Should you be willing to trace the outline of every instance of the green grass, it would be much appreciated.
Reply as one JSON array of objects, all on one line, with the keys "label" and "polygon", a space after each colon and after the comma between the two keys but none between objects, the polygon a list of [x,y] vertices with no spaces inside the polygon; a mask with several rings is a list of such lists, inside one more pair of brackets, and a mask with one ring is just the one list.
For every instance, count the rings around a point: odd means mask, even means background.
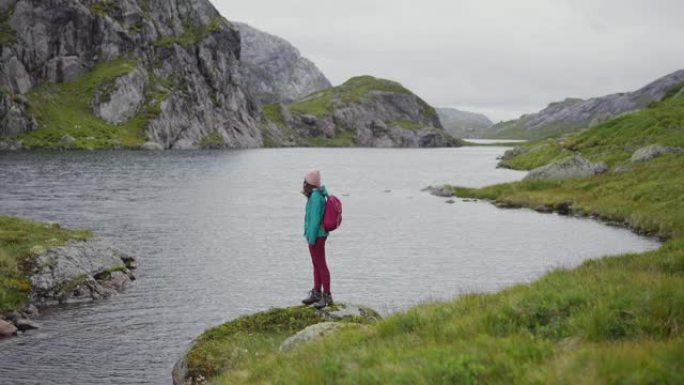
[{"label": "green grass", "polygon": [[110,16],[116,13],[121,11],[121,9],[118,1],[114,0],[99,0],[89,5],[89,8],[92,13],[103,16]]},{"label": "green grass", "polygon": [[[216,376],[225,371],[239,371],[241,367],[253,365],[267,355],[276,352],[281,343],[289,336],[306,327],[325,320],[311,307],[298,306],[287,308],[279,308],[241,317],[205,331],[198,339],[186,356],[188,364],[188,374],[191,379],[208,378]],[[356,324],[373,322],[373,316],[367,318],[349,317],[341,321]]]},{"label": "green grass", "polygon": [[10,26],[9,21],[12,15],[12,11],[8,12],[0,12],[0,46],[12,44],[12,43],[16,42],[16,33],[12,27]]},{"label": "green grass", "polygon": [[611,165],[627,162],[636,149],[651,144],[661,144],[669,146],[684,146],[684,98],[671,98],[652,104],[649,108],[636,112],[605,122],[590,129],[564,139],[550,139],[546,141],[530,143],[523,145],[529,152],[510,160],[504,161],[503,164],[514,169],[529,169],[541,166],[575,152],[580,152],[584,156],[593,161],[604,161]]},{"label": "green grass", "polygon": [[300,142],[305,146],[310,147],[351,147],[355,145],[355,139],[356,133],[352,130],[344,130],[336,133],[333,138],[311,137],[304,137],[300,138]]},{"label": "green grass", "polygon": [[[151,76],[150,84],[145,91],[145,104],[137,115],[120,125],[110,124],[93,114],[91,103],[97,89],[113,85],[115,79],[132,71],[138,62],[125,58],[117,60],[98,64],[93,70],[74,81],[57,84],[45,83],[31,90],[27,96],[30,103],[30,112],[36,117],[39,127],[38,129],[18,136],[17,139],[22,140],[25,148],[30,149],[42,148],[47,149],[60,149],[66,147],[72,149],[97,149],[118,147],[135,148],[145,142],[144,132],[150,121],[160,113],[160,104],[171,92],[163,87],[164,82],[157,77]],[[66,145],[60,141],[67,134],[77,139],[72,144]]]},{"label": "green grass", "polygon": [[160,47],[170,47],[177,44],[185,48],[195,45],[220,29],[222,23],[228,23],[221,17],[215,17],[209,25],[197,25],[189,24],[185,25],[183,34],[179,36],[167,36],[160,39],[154,43],[155,46]]},{"label": "green grass", "polygon": [[[628,171],[565,181],[525,181],[472,189],[453,187],[455,195],[506,202],[516,206],[557,209],[602,217],[666,239],[664,245],[656,251],[608,257],[587,261],[575,269],[556,269],[531,284],[521,284],[493,294],[468,294],[447,302],[421,305],[364,328],[344,330],[286,353],[267,351],[210,379],[209,384],[513,384],[684,384],[684,155],[669,154],[646,162],[630,165]],[[619,162],[632,152],[623,148],[651,143],[654,138],[667,139],[676,144],[682,129],[677,123],[684,114],[683,107],[671,99],[645,111],[608,122],[557,145],[547,141],[529,145],[551,147],[538,152],[536,162],[551,159],[566,150],[565,143],[573,143],[591,158]]]},{"label": "green grass", "polygon": [[225,146],[225,142],[223,138],[219,132],[214,131],[202,137],[200,141],[200,148],[207,148],[214,149],[221,148]]},{"label": "green grass", "polygon": [[408,120],[395,120],[387,123],[388,127],[399,127],[404,129],[417,130],[422,129],[426,125],[421,123]]},{"label": "green grass", "polygon": [[4,215],[0,215],[0,313],[9,312],[19,309],[25,304],[27,295],[31,288],[28,278],[28,274],[33,266],[34,258],[48,247],[54,247],[63,245],[70,240],[86,240],[92,237],[92,232],[84,230],[73,230],[63,229],[59,225],[42,223]]},{"label": "green grass", "polygon": [[288,126],[281,112],[281,106],[277,103],[272,104],[266,104],[261,106],[263,112],[266,118],[281,128]]},{"label": "green grass", "polygon": [[[401,93],[406,94],[412,94],[410,91],[397,82],[365,75],[351,78],[340,86],[330,88],[312,94],[300,101],[291,104],[287,107],[294,113],[305,114],[317,116],[323,116],[331,113],[334,105],[340,104],[345,105],[356,103],[369,96],[371,92],[375,91]],[[419,97],[419,102],[423,107],[423,114],[427,117],[432,117],[436,115],[436,110]]]}]

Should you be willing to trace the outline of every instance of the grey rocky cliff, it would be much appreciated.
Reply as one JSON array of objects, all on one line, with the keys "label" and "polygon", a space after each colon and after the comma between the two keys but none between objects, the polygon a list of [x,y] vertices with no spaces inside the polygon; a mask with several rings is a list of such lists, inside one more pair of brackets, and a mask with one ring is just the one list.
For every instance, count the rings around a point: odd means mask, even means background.
[{"label": "grey rocky cliff", "polygon": [[331,83],[311,61],[301,56],[300,52],[286,40],[259,30],[243,23],[234,22],[241,34],[241,59],[242,63],[241,72],[244,82],[252,94],[262,103],[284,102],[288,103],[315,92],[331,87]]},{"label": "grey rocky cliff", "polygon": [[575,98],[568,98],[563,101],[549,104],[546,108],[536,113],[523,115],[519,119],[496,124],[488,130],[486,136],[494,138],[513,138],[532,139],[575,132],[583,128],[589,127],[626,113],[645,108],[652,102],[661,100],[670,90],[681,85],[684,81],[684,70],[680,70],[664,76],[633,92],[618,93],[584,100]]},{"label": "grey rocky cliff", "polygon": [[[130,74],[118,79],[111,97],[93,102],[93,111],[108,121],[120,123],[130,118],[142,103],[159,105],[159,111],[150,121],[145,133],[148,139],[168,148],[194,148],[200,146],[203,138],[212,134],[220,138],[224,147],[256,147],[262,144],[259,107],[241,83],[240,64],[240,38],[238,29],[221,17],[208,0],[126,0],[118,1],[74,0],[0,0],[0,10],[15,33],[15,39],[0,46],[0,89],[11,95],[22,95],[44,82],[58,83],[75,79],[93,69],[96,64],[120,58],[130,58],[138,63],[139,76]],[[14,135],[37,127],[14,96],[0,99],[0,136]],[[147,95],[144,102],[140,102],[141,81]]]},{"label": "grey rocky cliff", "polygon": [[459,138],[480,138],[484,136],[487,129],[488,129],[494,124],[488,117],[482,114],[459,110],[454,108],[438,108],[436,109],[443,127],[452,135]]}]

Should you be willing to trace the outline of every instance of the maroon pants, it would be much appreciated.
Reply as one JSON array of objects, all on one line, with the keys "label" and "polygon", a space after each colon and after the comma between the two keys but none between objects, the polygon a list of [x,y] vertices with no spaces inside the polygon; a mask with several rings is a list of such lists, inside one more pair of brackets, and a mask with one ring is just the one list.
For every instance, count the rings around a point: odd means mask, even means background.
[{"label": "maroon pants", "polygon": [[314,245],[309,245],[309,249],[313,265],[314,286],[313,289],[320,292],[322,288],[325,293],[331,293],[330,288],[330,274],[327,266],[325,254],[325,247],[326,237],[319,237]]}]

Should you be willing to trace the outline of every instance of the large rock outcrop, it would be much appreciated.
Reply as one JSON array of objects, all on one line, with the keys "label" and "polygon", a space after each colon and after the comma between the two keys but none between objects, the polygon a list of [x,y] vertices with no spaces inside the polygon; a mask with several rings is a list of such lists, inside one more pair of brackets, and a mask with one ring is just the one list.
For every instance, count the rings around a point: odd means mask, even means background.
[{"label": "large rock outcrop", "polygon": [[193,148],[201,145],[203,138],[211,135],[224,147],[257,147],[263,143],[259,127],[260,113],[258,106],[245,90],[240,79],[240,37],[238,29],[221,17],[208,0],[50,0],[1,0],[0,6],[0,88],[4,91],[0,101],[0,136],[15,135],[38,127],[17,95],[24,95],[43,83],[61,83],[77,79],[92,71],[97,63],[105,63],[118,59],[128,59],[135,64],[129,74],[123,74],[103,92],[97,83],[99,97],[92,101],[93,113],[112,123],[121,124],[143,112],[148,120],[144,132],[146,139],[159,143],[166,148]]},{"label": "large rock outcrop", "polygon": [[286,40],[259,30],[243,23],[234,22],[241,34],[241,73],[245,84],[252,94],[262,103],[269,103],[280,102],[289,103],[315,92],[331,87],[330,83],[313,62],[301,56],[300,52]]},{"label": "large rock outcrop", "polygon": [[108,242],[101,239],[95,239],[87,241],[71,241],[67,245],[43,250],[39,249],[33,251],[37,256],[35,262],[35,266],[30,277],[31,285],[30,302],[37,305],[50,305],[60,303],[69,303],[89,301],[109,297],[124,289],[134,278],[132,271],[136,266],[134,258],[117,250]]},{"label": "large rock outcrop", "polygon": [[482,138],[485,134],[486,130],[492,126],[493,122],[486,116],[482,114],[459,110],[454,108],[436,108],[437,112],[444,129],[452,135],[459,138]]},{"label": "large rock outcrop", "polygon": [[528,139],[534,139],[570,133],[589,127],[629,112],[645,108],[651,103],[660,100],[670,92],[679,90],[684,84],[684,70],[680,70],[660,78],[636,91],[623,93],[618,93],[586,100],[574,98],[568,98],[560,102],[552,103],[542,110],[536,113],[523,115],[519,119],[496,124],[487,131],[486,137],[495,138]]},{"label": "large rock outcrop", "polygon": [[264,108],[271,123],[269,137],[276,137],[284,132],[293,134],[294,140],[303,144],[345,146],[382,147],[442,147],[457,146],[462,143],[454,138],[443,129],[435,109],[398,83],[369,76],[360,76],[351,79],[341,85],[316,93],[289,105],[269,106]]},{"label": "large rock outcrop", "polygon": [[651,145],[645,146],[638,149],[634,152],[630,159],[631,162],[641,162],[650,160],[661,156],[666,154],[675,153],[684,153],[684,147],[666,146],[658,144],[653,144]]},{"label": "large rock outcrop", "polygon": [[586,159],[580,155],[578,154],[559,160],[532,170],[526,175],[525,180],[541,180],[560,179],[583,178],[588,177],[602,173],[608,170],[607,165],[603,162],[593,163]]},{"label": "large rock outcrop", "polygon": [[30,284],[26,304],[23,308],[4,314],[0,313],[0,339],[28,330],[40,327],[29,319],[39,314],[38,307],[69,303],[85,302],[107,298],[115,295],[128,287],[135,278],[133,272],[137,267],[135,258],[120,251],[107,241],[96,238],[85,241],[73,240],[62,246],[49,246],[35,245],[30,250],[31,260],[26,262],[24,269]]}]

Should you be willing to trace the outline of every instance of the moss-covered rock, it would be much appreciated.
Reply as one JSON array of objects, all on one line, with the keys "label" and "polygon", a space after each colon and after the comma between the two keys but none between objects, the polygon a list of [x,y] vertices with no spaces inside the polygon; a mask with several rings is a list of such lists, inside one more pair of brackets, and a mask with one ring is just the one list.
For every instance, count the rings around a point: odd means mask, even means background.
[{"label": "moss-covered rock", "polygon": [[271,309],[267,311],[246,315],[207,330],[194,341],[182,359],[175,364],[173,372],[173,381],[175,385],[197,384],[228,371],[235,371],[268,355],[281,354],[279,348],[284,340],[309,326],[333,320],[337,323],[370,324],[382,318],[377,312],[367,307],[342,304],[338,304],[323,310],[317,310],[311,307],[301,306]]}]

